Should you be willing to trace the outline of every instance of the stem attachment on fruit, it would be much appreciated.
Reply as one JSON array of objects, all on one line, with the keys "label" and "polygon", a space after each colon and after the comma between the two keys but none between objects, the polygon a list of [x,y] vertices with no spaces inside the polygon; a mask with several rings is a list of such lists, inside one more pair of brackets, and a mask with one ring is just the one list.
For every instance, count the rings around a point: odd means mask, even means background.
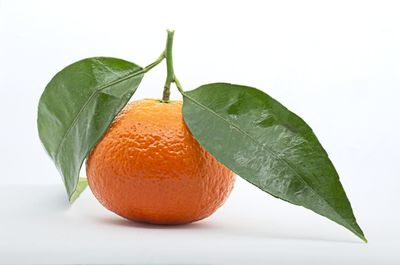
[{"label": "stem attachment on fruit", "polygon": [[167,37],[167,41],[166,48],[164,53],[165,59],[166,57],[167,72],[167,76],[164,88],[162,100],[163,102],[167,102],[169,101],[170,93],[170,87],[172,82],[175,82],[175,76],[173,67],[172,50],[173,40],[174,34],[174,30],[167,30],[168,35]]}]

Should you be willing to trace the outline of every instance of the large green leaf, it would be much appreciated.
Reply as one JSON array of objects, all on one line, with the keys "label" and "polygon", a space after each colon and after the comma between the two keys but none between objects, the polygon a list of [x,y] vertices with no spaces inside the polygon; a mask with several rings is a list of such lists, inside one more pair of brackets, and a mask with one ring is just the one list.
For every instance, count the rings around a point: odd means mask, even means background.
[{"label": "large green leaf", "polygon": [[126,104],[136,90],[143,77],[143,69],[135,64],[121,59],[102,57],[83,59],[68,66],[58,73],[54,77],[47,86],[40,99],[38,110],[38,127],[40,139],[62,176],[70,201],[77,187],[81,165],[91,149],[101,138],[109,126],[113,119]]},{"label": "large green leaf", "polygon": [[203,146],[222,163],[246,180],[274,196],[294,204],[303,206],[344,226],[363,240],[366,240],[354,217],[350,203],[347,198],[336,171],[327,154],[309,126],[300,118],[278,102],[263,92],[254,88],[223,83],[216,83],[202,86],[189,92],[184,92],[183,113],[184,119],[191,132],[198,141]]}]

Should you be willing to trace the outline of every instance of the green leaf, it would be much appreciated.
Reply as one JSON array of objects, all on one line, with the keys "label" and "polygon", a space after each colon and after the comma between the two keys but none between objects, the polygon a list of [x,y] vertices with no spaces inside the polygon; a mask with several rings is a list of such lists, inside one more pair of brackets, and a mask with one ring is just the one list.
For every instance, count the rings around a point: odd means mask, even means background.
[{"label": "green leaf", "polygon": [[87,179],[85,178],[80,177],[78,181],[78,183],[75,191],[72,195],[70,199],[70,202],[73,203],[80,195],[86,188],[88,184]]},{"label": "green leaf", "polygon": [[144,72],[142,68],[133,63],[115,58],[97,57],[82,60],[68,66],[55,75],[45,89],[39,101],[37,122],[40,139],[62,176],[70,201],[77,187],[81,165],[91,149],[101,138],[115,117],[126,104],[136,90],[142,79]]},{"label": "green leaf", "polygon": [[327,154],[309,126],[299,117],[275,100],[263,92],[254,88],[224,83],[216,83],[202,86],[194,90],[183,93],[183,114],[185,122],[196,139],[218,160],[244,179],[274,196],[294,204],[303,206],[344,226],[366,242],[365,237],[354,216],[350,203],[340,182],[339,177]]}]

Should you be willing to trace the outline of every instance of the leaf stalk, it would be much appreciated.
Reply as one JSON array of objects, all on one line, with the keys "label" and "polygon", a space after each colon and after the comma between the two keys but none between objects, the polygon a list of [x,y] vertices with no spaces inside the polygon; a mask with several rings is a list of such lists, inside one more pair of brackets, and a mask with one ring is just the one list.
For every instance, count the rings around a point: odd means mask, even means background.
[{"label": "leaf stalk", "polygon": [[146,73],[153,68],[163,61],[163,60],[165,57],[165,52],[163,52],[155,61],[143,68],[141,72]]}]

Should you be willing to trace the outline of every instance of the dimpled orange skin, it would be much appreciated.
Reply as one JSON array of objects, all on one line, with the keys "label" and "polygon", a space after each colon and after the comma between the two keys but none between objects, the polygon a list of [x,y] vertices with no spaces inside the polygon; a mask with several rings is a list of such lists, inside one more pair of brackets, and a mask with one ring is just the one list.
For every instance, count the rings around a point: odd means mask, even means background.
[{"label": "dimpled orange skin", "polygon": [[86,167],[89,186],[96,197],[103,206],[121,216],[134,221],[158,224],[181,224],[193,222],[207,217],[223,204],[231,191],[235,180],[234,174],[200,146],[191,134],[182,118],[182,101],[171,101],[165,104],[151,98],[130,103],[116,118],[102,139],[93,150],[88,158]]}]

